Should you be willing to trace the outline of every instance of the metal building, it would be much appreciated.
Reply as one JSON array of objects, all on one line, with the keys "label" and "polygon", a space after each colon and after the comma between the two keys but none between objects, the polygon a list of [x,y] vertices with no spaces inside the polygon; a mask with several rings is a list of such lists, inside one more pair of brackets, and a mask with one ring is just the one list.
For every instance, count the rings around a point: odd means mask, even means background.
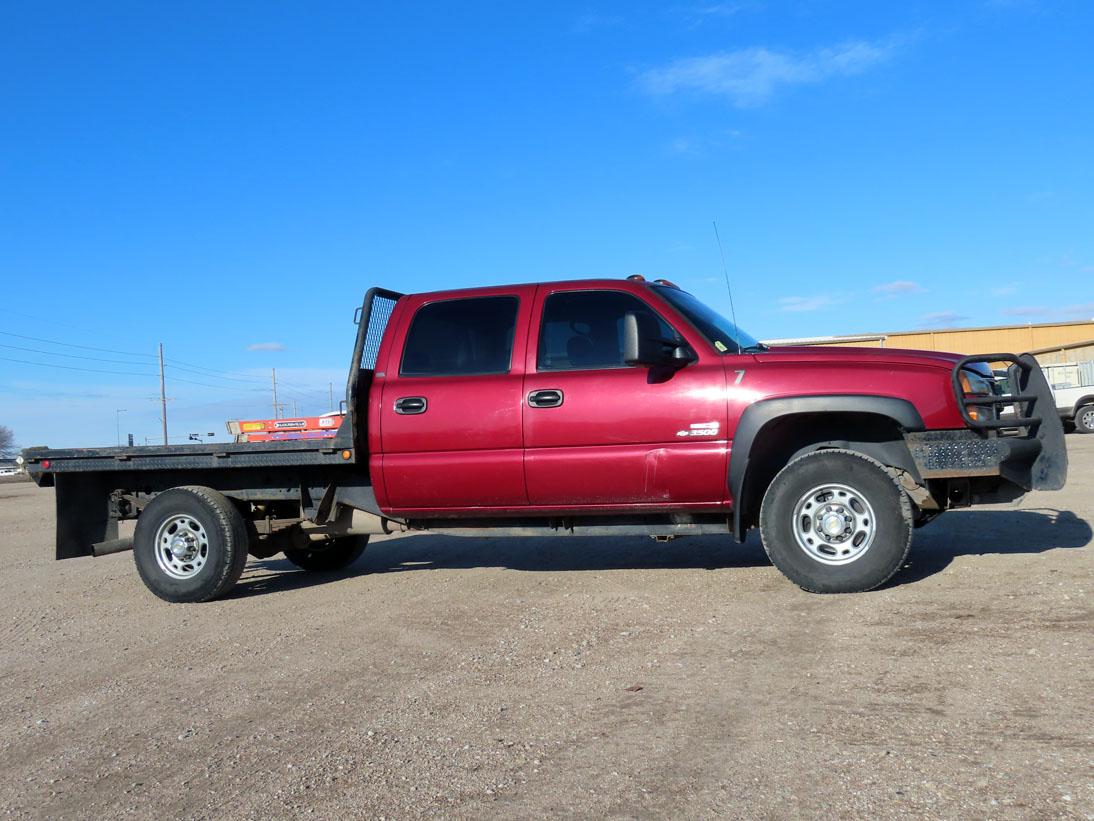
[{"label": "metal building", "polygon": [[1094,320],[1084,321],[894,332],[886,333],[766,340],[766,344],[774,346],[791,345],[825,345],[863,347],[882,347],[945,351],[966,354],[983,354],[1001,352],[1031,352],[1043,363],[1094,361]]}]

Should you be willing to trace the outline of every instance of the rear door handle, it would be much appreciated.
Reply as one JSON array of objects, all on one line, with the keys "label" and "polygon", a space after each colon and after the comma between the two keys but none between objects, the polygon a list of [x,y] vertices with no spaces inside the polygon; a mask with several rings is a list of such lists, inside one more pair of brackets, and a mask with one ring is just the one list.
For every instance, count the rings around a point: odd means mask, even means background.
[{"label": "rear door handle", "polygon": [[549,408],[558,407],[563,404],[564,396],[563,391],[559,389],[543,389],[530,392],[527,397],[528,405],[533,408]]},{"label": "rear door handle", "polygon": [[424,413],[427,409],[428,404],[426,397],[404,397],[396,400],[394,404],[394,409],[397,414],[404,415],[415,415]]}]

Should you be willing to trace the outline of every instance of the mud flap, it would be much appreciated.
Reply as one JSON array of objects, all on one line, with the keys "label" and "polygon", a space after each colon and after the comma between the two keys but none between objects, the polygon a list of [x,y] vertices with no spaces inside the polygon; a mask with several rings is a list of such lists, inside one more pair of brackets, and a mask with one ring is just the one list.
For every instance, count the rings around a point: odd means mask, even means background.
[{"label": "mud flap", "polygon": [[107,477],[102,474],[59,473],[55,476],[56,528],[55,556],[57,560],[94,555],[92,545],[118,539],[118,520],[111,501],[113,488]]}]

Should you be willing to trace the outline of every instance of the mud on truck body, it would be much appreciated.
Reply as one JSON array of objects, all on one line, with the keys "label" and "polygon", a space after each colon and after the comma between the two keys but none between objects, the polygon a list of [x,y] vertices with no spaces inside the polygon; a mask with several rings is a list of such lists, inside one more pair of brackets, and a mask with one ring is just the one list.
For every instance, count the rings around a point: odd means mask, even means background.
[{"label": "mud on truck body", "polygon": [[[140,576],[155,595],[173,602],[205,601],[230,591],[249,557],[281,554],[306,570],[336,570],[358,559],[371,535],[421,530],[461,535],[647,535],[661,538],[720,533],[739,542],[755,527],[772,562],[793,582],[812,592],[856,592],[875,588],[900,570],[916,529],[950,508],[1017,499],[1028,490],[1062,489],[1068,467],[1063,431],[1047,382],[1033,356],[1001,353],[979,356],[885,349],[764,346],[674,284],[633,278],[528,284],[409,295],[370,289],[355,317],[358,327],[346,388],[346,416],[333,440],[92,449],[29,448],[22,455],[35,482],[56,488],[56,559],[98,556],[132,549]],[[994,393],[991,363],[1006,363],[1011,393]],[[133,537],[120,538],[118,523],[136,518]]]}]

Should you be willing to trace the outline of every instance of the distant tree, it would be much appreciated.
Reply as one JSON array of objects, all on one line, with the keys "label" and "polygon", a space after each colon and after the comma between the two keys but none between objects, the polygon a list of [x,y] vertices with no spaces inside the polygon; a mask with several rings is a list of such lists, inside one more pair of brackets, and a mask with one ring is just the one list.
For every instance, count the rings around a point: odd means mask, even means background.
[{"label": "distant tree", "polygon": [[6,426],[0,425],[0,458],[8,459],[13,458],[17,455],[17,447],[15,443],[13,431]]}]

